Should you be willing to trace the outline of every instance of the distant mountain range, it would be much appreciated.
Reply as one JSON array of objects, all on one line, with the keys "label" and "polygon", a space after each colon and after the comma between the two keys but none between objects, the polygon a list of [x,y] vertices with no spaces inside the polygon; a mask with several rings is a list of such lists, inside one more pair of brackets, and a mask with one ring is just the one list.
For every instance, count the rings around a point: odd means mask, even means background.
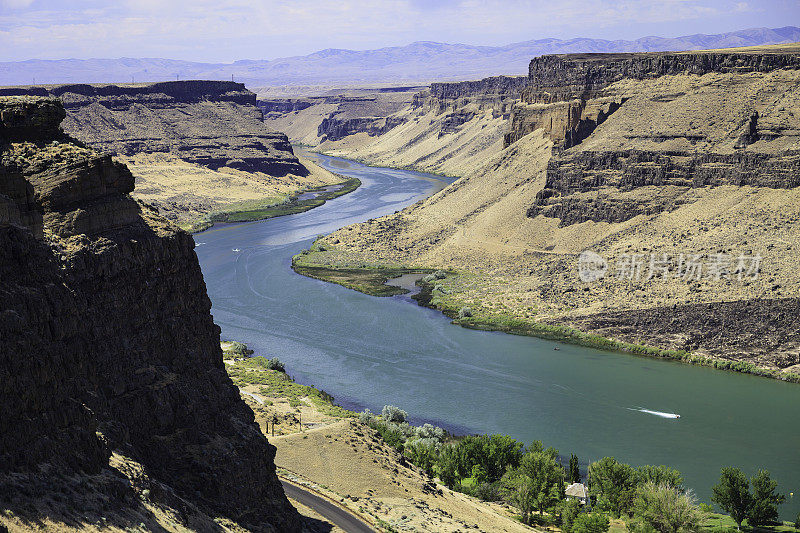
[{"label": "distant mountain range", "polygon": [[800,28],[789,26],[775,29],[758,28],[714,35],[693,35],[673,38],[645,37],[631,41],[579,38],[567,40],[555,39],[533,40],[496,47],[428,42],[416,42],[406,46],[363,51],[328,49],[307,55],[269,60],[243,60],[228,64],[205,63],[151,58],[36,60],[0,63],[0,85],[19,85],[55,83],[83,83],[164,81],[178,79],[237,80],[252,88],[273,86],[334,85],[348,86],[389,83],[425,83],[436,81],[475,79],[499,74],[524,75],[531,58],[545,54],[587,52],[626,52],[694,50],[800,42]]}]

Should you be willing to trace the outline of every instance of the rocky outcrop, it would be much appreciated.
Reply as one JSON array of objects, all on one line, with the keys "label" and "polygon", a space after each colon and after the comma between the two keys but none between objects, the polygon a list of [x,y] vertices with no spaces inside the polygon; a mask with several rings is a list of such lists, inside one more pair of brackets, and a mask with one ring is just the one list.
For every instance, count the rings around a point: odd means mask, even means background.
[{"label": "rocky outcrop", "polygon": [[459,98],[490,95],[503,96],[510,96],[514,98],[518,98],[522,90],[527,86],[528,80],[525,76],[496,76],[474,81],[439,83],[432,83],[429,90],[431,96],[443,100],[454,100]]},{"label": "rocky outcrop", "polygon": [[539,127],[554,141],[554,156],[548,165],[545,185],[527,215],[559,218],[562,226],[588,221],[622,223],[636,216],[671,211],[688,202],[688,190],[725,185],[792,189],[800,184],[800,155],[795,146],[798,135],[796,118],[787,110],[798,96],[796,78],[800,63],[800,54],[774,53],[702,53],[545,56],[531,61],[528,87],[522,92],[524,102],[515,108],[507,144]]},{"label": "rocky outcrop", "polygon": [[[47,472],[48,476],[69,476],[107,471],[112,449],[138,461],[151,477],[205,510],[257,531],[291,531],[299,529],[298,514],[287,502],[275,473],[274,448],[264,438],[225,372],[219,345],[219,329],[214,323],[192,239],[129,197],[135,182],[127,168],[107,156],[74,144],[57,129],[63,113],[56,101],[27,98],[0,98],[0,279],[0,337],[4,346],[0,362],[0,502],[12,511],[16,484],[24,473]],[[35,143],[27,141],[23,132],[39,131]]]},{"label": "rocky outcrop", "polygon": [[712,73],[731,73],[738,74],[756,72],[764,73],[782,69],[800,69],[800,55],[787,53],[751,52],[686,52],[680,53],[584,54],[548,55],[533,59],[530,64],[527,85],[521,92],[522,104],[515,107],[510,131],[506,138],[506,146],[538,128],[544,128],[558,148],[576,146],[625,101],[624,97],[609,97],[603,91],[614,83],[625,79],[644,80],[669,75],[702,75]]},{"label": "rocky outcrop", "polygon": [[634,344],[641,344],[708,355],[718,359],[737,361],[750,361],[757,353],[760,365],[782,369],[797,365],[800,361],[796,348],[800,340],[800,328],[797,318],[800,314],[800,298],[778,298],[706,303],[601,313],[561,318],[550,323],[565,325]]},{"label": "rocky outcrop", "polygon": [[684,52],[678,53],[583,54],[548,55],[533,59],[529,66],[528,84],[522,93],[522,100],[528,103],[548,103],[578,99],[586,100],[597,96],[599,92],[612,83],[625,79],[645,79],[668,75],[704,75],[712,72],[727,73],[771,72],[775,70],[800,68],[800,56],[792,54],[761,52],[740,53],[732,52]]},{"label": "rocky outcrop", "polygon": [[66,132],[97,150],[128,156],[140,153],[172,153],[184,160],[214,169],[229,167],[251,172],[263,172],[277,177],[289,174],[306,175],[307,171],[297,160],[285,135],[268,129],[263,123],[261,111],[256,107],[256,95],[239,83],[216,81],[177,81],[147,84],[115,85],[93,85],[79,84],[39,87],[20,87],[0,88],[0,95],[28,95],[58,97],[68,113],[63,125]]},{"label": "rocky outcrop", "polygon": [[456,116],[466,108],[478,112],[491,109],[496,117],[508,118],[513,104],[519,101],[520,95],[527,83],[527,78],[523,76],[497,76],[474,81],[439,83],[433,83],[427,91],[423,91],[415,95],[413,107],[439,114],[448,113]]},{"label": "rocky outcrop", "polygon": [[[681,152],[662,152],[630,150],[615,152],[580,151],[572,154],[568,151],[548,162],[546,187],[536,195],[536,204],[527,211],[529,217],[540,215],[559,219],[562,226],[588,221],[622,222],[641,214],[650,215],[673,210],[685,203],[682,199],[689,189],[727,185],[787,189],[800,186],[800,151],[784,152],[778,156],[761,153],[738,152],[731,154],[700,153],[689,156]],[[649,188],[645,199],[624,193],[645,187]]]},{"label": "rocky outcrop", "polygon": [[333,114],[330,117],[323,119],[318,128],[318,137],[324,140],[336,141],[348,136],[360,133],[365,133],[372,137],[383,134],[405,121],[397,117],[369,117],[347,118],[338,118]]}]

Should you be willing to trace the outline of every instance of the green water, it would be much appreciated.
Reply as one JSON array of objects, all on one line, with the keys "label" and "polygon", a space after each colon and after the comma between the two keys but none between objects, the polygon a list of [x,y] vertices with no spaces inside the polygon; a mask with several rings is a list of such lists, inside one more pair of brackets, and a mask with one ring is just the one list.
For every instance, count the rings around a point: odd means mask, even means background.
[{"label": "green water", "polygon": [[[413,305],[406,297],[377,298],[295,274],[290,267],[290,256],[308,247],[316,235],[330,232],[344,225],[390,213],[424,197],[443,185],[440,178],[413,172],[374,168],[320,156],[320,164],[362,180],[362,188],[308,212],[259,222],[218,227],[196,236],[199,255],[216,320],[225,338],[244,341],[261,354],[279,357],[299,382],[314,385],[334,395],[339,403],[354,409],[380,410],[384,404],[396,404],[409,412],[417,422],[428,421],[465,433],[503,432],[528,442],[536,438],[586,462],[609,454],[632,464],[665,464],[678,469],[701,499],[707,501],[722,466],[737,465],[749,474],[766,467],[780,483],[780,490],[796,494],[781,510],[782,517],[793,519],[800,510],[800,386],[768,379],[550,342],[538,339],[464,329],[450,324],[439,312]],[[679,419],[664,418],[638,409],[682,415]]]}]

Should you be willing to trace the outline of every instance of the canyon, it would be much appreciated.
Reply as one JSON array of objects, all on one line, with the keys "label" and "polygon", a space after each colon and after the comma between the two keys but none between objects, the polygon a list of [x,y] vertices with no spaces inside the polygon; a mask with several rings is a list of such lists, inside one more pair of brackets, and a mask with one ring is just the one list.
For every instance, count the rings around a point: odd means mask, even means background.
[{"label": "canyon", "polygon": [[137,181],[133,196],[145,202],[171,221],[189,231],[209,226],[211,215],[278,203],[292,195],[310,188],[340,183],[341,179],[310,164],[303,164],[295,155],[286,135],[265,127],[261,111],[256,106],[256,95],[239,83],[214,81],[174,81],[161,83],[92,85],[86,84],[10,87],[0,88],[0,97],[17,95],[59,98],[66,112],[63,128],[66,133],[93,149],[113,155],[128,166]]},{"label": "canyon", "polygon": [[[474,82],[435,85],[417,94],[408,106],[384,118],[395,126],[380,134],[359,132],[333,140],[319,136],[315,150],[373,164],[421,169],[461,177],[445,190],[394,215],[345,228],[323,239],[324,249],[302,257],[300,265],[333,268],[443,268],[455,273],[431,287],[430,303],[466,326],[532,333],[796,381],[800,370],[800,332],[796,327],[796,233],[800,222],[798,180],[800,116],[797,111],[800,58],[797,45],[672,53],[553,55],[532,59],[527,78],[491,78]],[[588,249],[601,257],[606,268],[598,280],[580,280],[580,254]],[[686,276],[685,258],[704,258],[704,275]],[[758,260],[755,272],[742,262]],[[466,306],[473,316],[458,316]]]},{"label": "canyon", "polygon": [[225,371],[219,337],[191,236],[171,225],[152,208],[133,198],[134,176],[124,164],[75,141],[59,128],[67,113],[60,100],[39,96],[0,96],[0,298],[3,302],[0,325],[3,348],[0,371],[3,401],[0,407],[0,498],[4,511],[0,523],[11,530],[49,528],[170,529],[300,531],[300,517],[285,497],[274,468],[275,448],[267,442]]}]

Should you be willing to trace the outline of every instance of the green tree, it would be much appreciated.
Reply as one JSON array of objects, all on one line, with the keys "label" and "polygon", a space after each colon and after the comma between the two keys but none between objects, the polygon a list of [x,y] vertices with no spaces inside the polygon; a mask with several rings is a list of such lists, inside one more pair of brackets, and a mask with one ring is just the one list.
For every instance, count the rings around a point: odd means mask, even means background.
[{"label": "green tree", "polygon": [[438,457],[437,464],[438,477],[448,488],[453,489],[455,485],[460,479],[458,475],[458,466],[459,458],[454,444],[444,445]]},{"label": "green tree", "polygon": [[520,468],[524,474],[531,479],[534,504],[539,511],[540,515],[544,515],[544,511],[554,506],[563,498],[564,484],[564,470],[551,453],[545,452],[528,452],[522,457]]},{"label": "green tree", "polygon": [[598,506],[603,510],[611,512],[616,518],[624,513],[629,515],[636,486],[637,478],[635,469],[628,465],[617,461],[612,457],[606,457],[589,465],[588,481],[591,495],[596,497]]},{"label": "green tree", "polygon": [[574,454],[571,454],[569,462],[569,475],[568,475],[570,483],[577,483],[581,481],[578,457]]},{"label": "green tree", "polygon": [[572,533],[572,530],[575,520],[581,511],[581,503],[576,499],[568,499],[563,501],[559,504],[560,524],[560,528],[563,533]]},{"label": "green tree", "polygon": [[433,477],[434,473],[434,467],[438,461],[437,442],[433,439],[425,438],[412,441],[404,446],[404,453],[412,463],[424,470],[429,477]]},{"label": "green tree", "polygon": [[531,478],[525,474],[521,467],[517,467],[508,470],[500,481],[506,500],[519,510],[521,514],[523,523],[530,525],[531,521],[531,515],[535,504],[533,494],[533,484]]},{"label": "green tree", "polygon": [[737,529],[741,529],[741,523],[746,517],[754,501],[753,496],[750,491],[748,480],[744,474],[740,469],[733,467],[726,467],[721,470],[720,481],[712,489],[712,495],[711,500],[732,517],[737,525]]},{"label": "green tree", "polygon": [[577,516],[573,524],[572,533],[603,533],[609,530],[610,524],[608,517],[599,513],[586,514],[582,513]]},{"label": "green tree", "polygon": [[777,482],[771,479],[769,472],[765,470],[759,470],[757,474],[751,478],[751,482],[753,489],[753,501],[747,514],[748,522],[749,526],[759,526],[768,524],[778,520],[778,511],[777,506],[785,502],[786,496],[782,494],[777,493]]},{"label": "green tree", "polygon": [[674,469],[661,465],[657,466],[651,465],[645,465],[638,468],[636,472],[638,484],[643,484],[651,482],[657,485],[661,484],[665,484],[680,491],[684,491],[682,474]]},{"label": "green tree", "polygon": [[528,451],[522,458],[518,467],[508,470],[501,480],[501,484],[509,502],[519,509],[526,524],[530,524],[532,510],[538,510],[540,515],[557,504],[563,499],[564,481],[564,470],[549,449],[542,451]]},{"label": "green tree", "polygon": [[456,475],[460,480],[471,476],[474,465],[479,465],[486,474],[486,481],[495,482],[499,480],[508,468],[518,467],[522,454],[523,443],[505,435],[480,435],[478,436],[468,436],[460,440],[455,444],[456,462]]},{"label": "green tree", "polygon": [[693,533],[699,531],[702,514],[693,495],[684,492],[666,482],[656,483],[648,481],[637,488],[633,504],[633,520],[627,525],[630,531],[641,533],[655,531],[659,533]]}]

